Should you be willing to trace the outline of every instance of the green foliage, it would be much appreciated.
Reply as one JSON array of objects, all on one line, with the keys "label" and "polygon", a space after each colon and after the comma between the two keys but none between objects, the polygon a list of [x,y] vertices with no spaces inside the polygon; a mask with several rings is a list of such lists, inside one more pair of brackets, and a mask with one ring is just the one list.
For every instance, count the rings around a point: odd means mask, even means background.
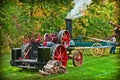
[{"label": "green foliage", "polygon": [[[119,22],[118,21],[116,18],[116,15],[114,14],[115,8],[115,2],[110,2],[108,1],[104,4],[102,3],[98,5],[99,4],[94,4],[90,5],[86,11],[85,10],[85,15],[83,17],[79,18],[75,25],[76,25],[80,24],[79,25],[78,27],[76,26],[76,27],[78,30],[80,25],[83,29],[86,29],[83,31],[87,31],[84,33],[89,36],[92,36],[100,38],[104,38],[113,35],[110,33],[113,33],[112,29],[114,28],[110,25],[109,26],[109,21]],[[75,32],[78,33],[75,35],[81,34],[80,30],[79,32]]]},{"label": "green foliage", "polygon": [[[1,44],[2,49],[6,49],[6,47],[10,48],[15,47],[19,47],[21,46],[23,37],[30,34],[30,33],[34,33],[36,34],[40,33],[42,37],[45,33],[51,33],[56,32],[60,29],[66,29],[65,27],[66,25],[64,20],[67,15],[67,14],[74,6],[74,4],[72,4],[72,0],[56,0],[58,1],[53,0],[47,1],[49,0],[10,0],[12,1],[3,0],[2,2],[0,14],[0,18],[1,22],[0,23],[1,27],[2,40],[3,44]],[[118,22],[118,18],[120,18],[116,16],[120,15],[116,11],[118,10],[116,1],[104,0],[106,1],[104,4],[102,0],[94,0],[92,4],[88,8],[85,12],[85,15],[81,17],[74,20],[73,21],[73,34],[72,32],[73,38],[74,38],[81,34],[91,36],[91,37],[104,38],[108,36],[112,35],[112,29],[113,27],[107,22],[111,21]],[[102,37],[101,35],[102,33]]]},{"label": "green foliage", "polygon": [[29,5],[21,3],[20,2],[16,0],[17,1],[10,1],[12,2],[7,1],[3,4],[5,4],[2,8],[0,13],[0,17],[2,25],[1,24],[2,34],[3,34],[5,35],[2,35],[3,41],[4,44],[3,44],[2,48],[5,49],[9,49],[6,47],[20,47],[22,43],[22,40],[23,36],[29,33],[33,30],[33,26],[35,23],[36,22],[32,21],[30,15],[29,17],[30,8],[29,10],[30,6]]}]

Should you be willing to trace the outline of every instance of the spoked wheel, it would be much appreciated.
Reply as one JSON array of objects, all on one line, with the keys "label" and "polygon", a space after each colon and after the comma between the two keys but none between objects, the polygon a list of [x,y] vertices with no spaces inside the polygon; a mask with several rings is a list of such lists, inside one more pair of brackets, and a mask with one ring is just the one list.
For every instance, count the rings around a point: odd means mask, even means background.
[{"label": "spoked wheel", "polygon": [[76,66],[81,66],[83,60],[83,56],[81,52],[79,51],[77,51],[73,53],[73,65]]},{"label": "spoked wheel", "polygon": [[61,30],[58,35],[58,42],[59,44],[63,44],[66,49],[69,45],[70,43],[70,33],[66,30]]},{"label": "spoked wheel", "polygon": [[56,60],[61,61],[63,66],[66,67],[68,59],[68,57],[66,49],[63,45],[59,44],[55,45],[54,45],[52,49],[53,53],[52,51],[53,55],[52,56],[54,60]]},{"label": "spoked wheel", "polygon": [[103,48],[101,48],[102,44],[98,43],[95,43],[91,46],[95,49],[91,49],[91,53],[93,56],[97,56],[100,57],[103,53],[104,49],[103,51]]}]

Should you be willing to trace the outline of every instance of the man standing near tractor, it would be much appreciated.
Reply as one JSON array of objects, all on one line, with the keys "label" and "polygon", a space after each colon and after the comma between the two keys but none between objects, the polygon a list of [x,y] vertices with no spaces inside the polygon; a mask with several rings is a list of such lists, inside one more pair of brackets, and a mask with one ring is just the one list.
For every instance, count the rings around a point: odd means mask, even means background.
[{"label": "man standing near tractor", "polygon": [[115,54],[116,46],[116,39],[117,38],[113,37],[110,39],[112,42],[112,46],[110,50],[110,54]]},{"label": "man standing near tractor", "polygon": [[[117,24],[110,21],[109,23],[115,27],[113,30],[114,30],[114,34],[109,38],[112,42],[113,40],[113,45],[110,51],[110,53],[115,53],[116,45],[120,45],[120,24]],[[117,42],[116,44],[116,40],[117,38]]]}]

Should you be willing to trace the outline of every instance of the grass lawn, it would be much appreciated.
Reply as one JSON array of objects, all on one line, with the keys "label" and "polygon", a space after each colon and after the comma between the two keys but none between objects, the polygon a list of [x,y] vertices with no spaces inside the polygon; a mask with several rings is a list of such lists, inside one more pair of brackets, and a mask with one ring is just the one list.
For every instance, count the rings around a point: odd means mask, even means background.
[{"label": "grass lawn", "polygon": [[9,54],[5,54],[0,56],[0,80],[118,80],[120,68],[119,62],[120,64],[120,58],[119,53],[115,53],[117,54],[110,54],[105,56],[105,55],[101,57],[95,57],[91,55],[85,54],[87,55],[83,54],[84,60],[82,65],[78,67],[74,67],[71,60],[69,60],[67,67],[67,69],[68,73],[64,74],[55,75],[47,76],[43,76],[39,74],[38,70],[33,70],[29,69],[25,70],[15,67],[10,66],[9,61],[10,63],[11,55]]}]

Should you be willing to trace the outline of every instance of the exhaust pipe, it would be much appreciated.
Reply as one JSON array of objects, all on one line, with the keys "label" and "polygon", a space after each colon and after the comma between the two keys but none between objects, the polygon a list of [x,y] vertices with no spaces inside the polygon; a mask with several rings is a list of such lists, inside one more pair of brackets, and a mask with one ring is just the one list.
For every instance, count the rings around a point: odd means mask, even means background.
[{"label": "exhaust pipe", "polygon": [[70,33],[70,37],[72,40],[72,19],[68,18],[65,18],[66,24],[66,31],[67,29]]}]

